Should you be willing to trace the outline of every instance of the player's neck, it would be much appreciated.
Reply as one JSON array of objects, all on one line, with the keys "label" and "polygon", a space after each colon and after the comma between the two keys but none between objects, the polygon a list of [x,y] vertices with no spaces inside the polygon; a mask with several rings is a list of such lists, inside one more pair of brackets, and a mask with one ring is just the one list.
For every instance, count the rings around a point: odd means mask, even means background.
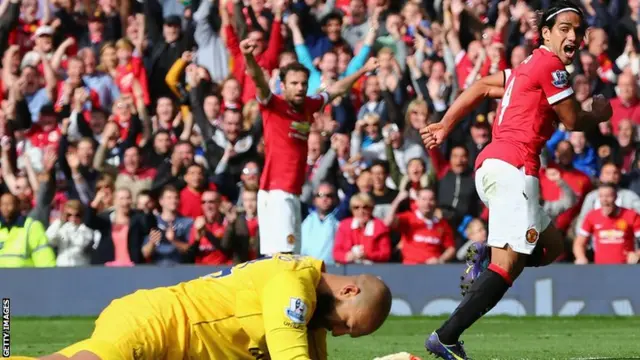
[{"label": "player's neck", "polygon": [[344,277],[327,273],[322,273],[321,278],[318,284],[316,289],[318,294],[333,294],[339,292],[341,288],[348,283],[343,279]]}]

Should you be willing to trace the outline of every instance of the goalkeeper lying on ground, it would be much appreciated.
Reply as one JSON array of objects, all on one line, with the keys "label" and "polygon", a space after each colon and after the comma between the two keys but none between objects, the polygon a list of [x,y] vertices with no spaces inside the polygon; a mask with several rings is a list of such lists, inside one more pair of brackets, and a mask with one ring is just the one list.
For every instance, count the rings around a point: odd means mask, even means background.
[{"label": "goalkeeper lying on ground", "polygon": [[323,273],[323,261],[307,257],[277,255],[273,257],[245,263],[211,275],[174,286],[140,291],[113,301],[98,317],[92,337],[46,357],[41,360],[106,360],[217,359],[260,359],[283,360],[326,359],[326,335],[328,329],[335,336],[348,334],[355,337],[371,334],[381,326],[389,313],[391,305],[391,293],[382,281],[372,275],[340,276]]}]

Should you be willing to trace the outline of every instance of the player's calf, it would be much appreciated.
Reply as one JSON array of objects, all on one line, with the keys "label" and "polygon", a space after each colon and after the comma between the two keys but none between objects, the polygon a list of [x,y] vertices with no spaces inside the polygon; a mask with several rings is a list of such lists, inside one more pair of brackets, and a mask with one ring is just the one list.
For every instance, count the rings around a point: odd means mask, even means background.
[{"label": "player's calf", "polygon": [[486,271],[482,272],[466,294],[463,300],[442,327],[435,331],[443,344],[455,344],[462,333],[481,317],[495,306],[502,298],[524,267],[526,257],[514,251],[508,247],[502,248],[491,248],[491,262]]}]

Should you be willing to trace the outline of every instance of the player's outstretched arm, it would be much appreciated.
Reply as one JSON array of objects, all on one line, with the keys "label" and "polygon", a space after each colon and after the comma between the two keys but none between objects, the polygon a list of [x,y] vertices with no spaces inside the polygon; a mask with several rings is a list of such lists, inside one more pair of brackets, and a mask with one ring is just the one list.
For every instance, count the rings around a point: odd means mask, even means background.
[{"label": "player's outstretched arm", "polygon": [[[426,127],[421,130],[424,144],[429,148],[440,144],[446,137],[456,126],[461,119],[477,107],[480,102],[487,98],[500,98],[504,95],[505,89],[504,90],[505,79],[507,76],[505,72],[500,72],[495,74],[482,78],[474,83],[471,87],[464,91],[453,103],[440,122]],[[437,131],[440,133],[435,134],[435,139],[426,139],[425,137],[428,133]],[[434,128],[429,131],[430,127]]]},{"label": "player's outstretched arm", "polygon": [[248,39],[244,39],[240,44],[240,49],[244,56],[246,67],[246,71],[256,84],[257,92],[259,100],[268,100],[271,94],[268,82],[262,69],[258,64],[253,54],[253,52],[256,46],[255,41]]},{"label": "player's outstretched arm", "polygon": [[591,130],[600,123],[607,121],[612,117],[612,108],[608,99],[601,95],[595,95],[592,99],[590,111],[583,109],[573,95],[565,99],[554,105],[553,107],[559,119],[569,131],[587,131]]},{"label": "player's outstretched arm", "polygon": [[353,74],[346,77],[334,83],[327,88],[326,91],[329,95],[329,102],[334,99],[348,92],[352,88],[354,84],[359,78],[367,73],[375,71],[379,65],[377,58],[371,57],[362,68]]}]

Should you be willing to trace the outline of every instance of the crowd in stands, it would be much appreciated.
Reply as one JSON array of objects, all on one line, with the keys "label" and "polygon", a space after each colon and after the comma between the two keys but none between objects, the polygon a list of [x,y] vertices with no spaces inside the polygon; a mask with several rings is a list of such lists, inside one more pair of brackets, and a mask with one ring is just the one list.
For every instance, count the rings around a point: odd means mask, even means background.
[{"label": "crowd in stands", "polygon": [[[304,215],[298,252],[325,260],[327,264],[371,263],[438,264],[463,260],[469,243],[486,240],[488,213],[475,192],[474,160],[488,142],[499,101],[487,99],[467,116],[443,147],[426,151],[417,130],[432,122],[439,121],[457,96],[481,77],[518,66],[537,46],[536,10],[548,6],[549,0],[84,0],[3,0],[0,9],[1,106],[0,267],[105,265],[114,266],[194,264],[223,265],[260,257],[257,197],[264,151],[262,121],[254,83],[247,73],[238,42],[247,37],[257,42],[256,58],[275,95],[281,92],[278,69],[297,60],[309,70],[309,96],[361,68],[371,55],[379,58],[379,70],[360,79],[351,93],[337,99],[316,115],[308,136],[307,178],[301,197]],[[558,262],[638,263],[636,248],[621,239],[629,233],[640,235],[640,149],[639,144],[640,0],[581,0],[590,27],[576,62],[568,68],[577,100],[587,109],[594,93],[613,99],[614,118],[590,133],[568,132],[560,125],[546,147],[540,174],[542,203],[566,238],[566,253]],[[608,215],[622,209],[629,209],[624,221],[607,225]]]}]

